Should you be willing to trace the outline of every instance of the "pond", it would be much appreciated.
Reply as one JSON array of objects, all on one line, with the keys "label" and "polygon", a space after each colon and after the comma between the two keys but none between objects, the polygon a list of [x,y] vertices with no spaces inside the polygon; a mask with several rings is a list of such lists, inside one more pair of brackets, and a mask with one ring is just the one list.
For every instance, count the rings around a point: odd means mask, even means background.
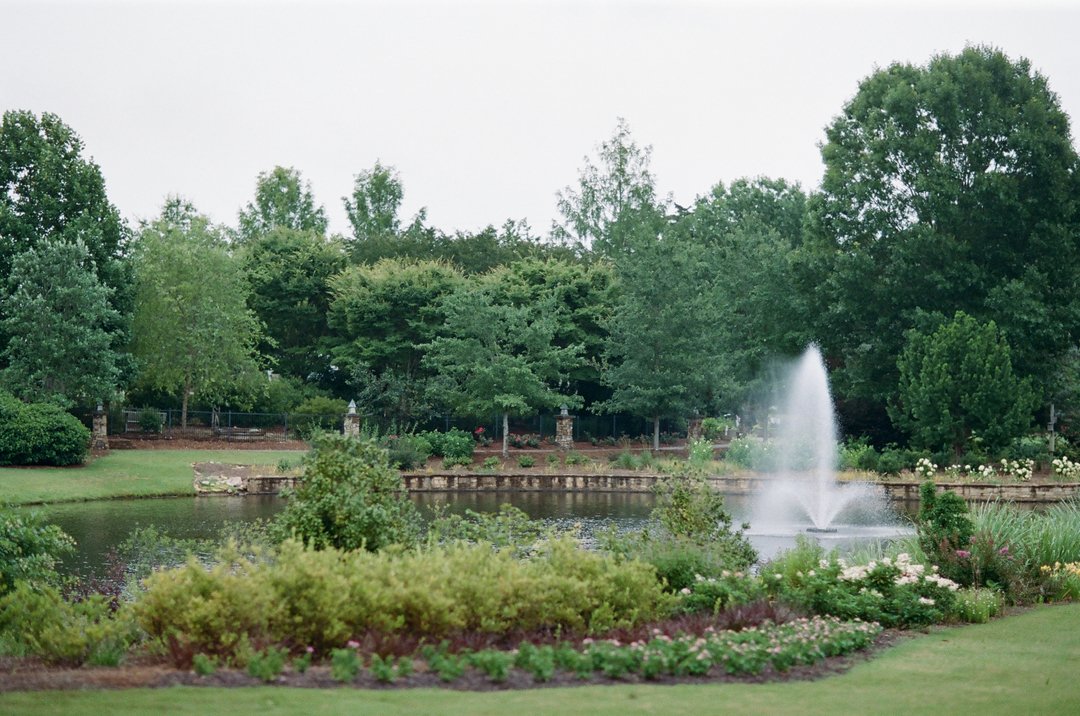
[{"label": "pond", "polygon": [[[105,565],[109,552],[120,544],[136,528],[154,527],[173,538],[192,539],[215,537],[228,523],[242,523],[271,518],[285,506],[285,499],[276,496],[216,497],[95,501],[52,505],[37,508],[47,520],[60,526],[78,542],[78,552],[64,561],[64,571],[85,576],[97,576]],[[652,493],[607,492],[450,492],[414,493],[410,496],[425,517],[430,517],[437,508],[460,514],[468,508],[477,512],[495,512],[501,504],[509,503],[534,518],[561,529],[578,525],[586,544],[599,532],[613,526],[620,530],[638,529],[645,524],[654,504]],[[795,543],[792,534],[759,534],[751,530],[749,538],[764,559]],[[749,514],[749,497],[742,495],[726,495],[727,506],[737,525]],[[850,532],[841,538],[826,535],[819,538],[826,547],[843,546],[853,538]],[[897,518],[896,525],[902,525],[904,520]]]}]

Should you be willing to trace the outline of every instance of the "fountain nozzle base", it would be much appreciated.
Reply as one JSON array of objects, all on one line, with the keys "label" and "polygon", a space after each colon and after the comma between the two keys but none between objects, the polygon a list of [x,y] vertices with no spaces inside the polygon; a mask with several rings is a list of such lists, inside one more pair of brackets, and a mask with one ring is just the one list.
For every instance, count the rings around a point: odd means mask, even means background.
[{"label": "fountain nozzle base", "polygon": [[824,528],[812,527],[808,527],[804,530],[809,533],[836,533],[838,529],[829,527]]}]

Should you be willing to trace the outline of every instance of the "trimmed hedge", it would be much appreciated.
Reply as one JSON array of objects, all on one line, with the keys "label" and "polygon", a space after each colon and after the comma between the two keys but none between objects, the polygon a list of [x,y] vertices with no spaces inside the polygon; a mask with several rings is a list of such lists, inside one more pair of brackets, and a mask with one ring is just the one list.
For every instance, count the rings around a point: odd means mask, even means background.
[{"label": "trimmed hedge", "polygon": [[62,466],[79,464],[84,461],[88,452],[91,432],[76,418],[57,406],[41,403],[24,403],[9,394],[0,392],[0,465],[47,465]]}]

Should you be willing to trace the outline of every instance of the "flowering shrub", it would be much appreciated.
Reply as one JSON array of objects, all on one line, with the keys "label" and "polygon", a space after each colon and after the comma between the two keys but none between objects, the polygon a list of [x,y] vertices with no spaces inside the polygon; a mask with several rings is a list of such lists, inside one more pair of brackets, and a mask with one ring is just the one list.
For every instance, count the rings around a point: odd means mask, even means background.
[{"label": "flowering shrub", "polygon": [[976,479],[982,481],[991,481],[997,478],[997,471],[993,465],[986,464],[982,464],[978,466],[973,474]]},{"label": "flowering shrub", "polygon": [[680,607],[684,612],[691,613],[709,611],[716,613],[735,605],[748,603],[764,596],[764,590],[760,580],[753,575],[740,571],[725,570],[717,577],[705,577],[699,574],[695,576],[695,581],[691,586],[683,587],[679,592],[682,598]]},{"label": "flowering shrub", "polygon": [[1042,565],[1039,570],[1044,581],[1043,591],[1047,598],[1057,601],[1075,600],[1080,599],[1080,562],[1072,562],[1068,563],[1056,562],[1052,565]]},{"label": "flowering shrub", "polygon": [[1001,470],[1002,474],[1020,481],[1029,481],[1033,475],[1034,467],[1034,461],[1030,459],[1014,460],[1003,459],[1001,462]]},{"label": "flowering shrub", "polygon": [[[936,566],[928,571],[922,564],[914,563],[907,554],[901,554],[894,560],[888,557],[862,565],[849,565],[845,560],[820,558],[815,568],[790,572],[782,559],[763,567],[763,580],[768,593],[818,614],[832,615],[845,619],[859,619],[878,622],[885,626],[908,627],[926,625],[941,621],[951,612],[958,584],[938,574]],[[805,552],[815,548],[804,544],[801,549]],[[816,547],[817,555],[821,557],[821,547]]]},{"label": "flowering shrub", "polygon": [[916,476],[923,479],[932,479],[938,469],[937,465],[927,458],[923,457],[917,461],[914,470]]},{"label": "flowering shrub", "polygon": [[1080,463],[1074,463],[1066,456],[1054,459],[1051,463],[1055,477],[1062,480],[1068,480],[1073,481],[1080,480]]},{"label": "flowering shrub", "polygon": [[954,612],[955,617],[963,622],[972,623],[985,623],[1001,612],[1004,606],[1004,596],[999,590],[984,588],[970,588],[957,591]]}]

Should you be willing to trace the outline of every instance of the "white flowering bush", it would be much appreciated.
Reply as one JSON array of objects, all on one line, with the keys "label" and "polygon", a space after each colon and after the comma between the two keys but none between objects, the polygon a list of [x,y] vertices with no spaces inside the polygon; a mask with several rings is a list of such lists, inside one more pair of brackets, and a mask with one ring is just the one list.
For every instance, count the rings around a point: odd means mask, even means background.
[{"label": "white flowering bush", "polygon": [[1054,459],[1051,464],[1052,464],[1053,473],[1056,478],[1063,480],[1075,481],[1080,480],[1080,463],[1074,463],[1066,456]]},{"label": "white flowering bush", "polygon": [[973,475],[978,481],[991,481],[997,478],[998,474],[997,471],[993,465],[984,464],[977,467]]},{"label": "white flowering bush", "polygon": [[917,460],[914,470],[916,476],[922,479],[932,479],[939,467],[929,459],[924,457]]},{"label": "white flowering bush", "polygon": [[942,621],[951,613],[958,584],[940,575],[936,567],[927,568],[904,554],[863,564],[848,564],[844,559],[824,558],[820,547],[804,543],[763,569],[763,581],[771,594],[816,613],[836,616],[845,619],[858,619],[877,622],[885,626],[905,628],[926,625]]},{"label": "white flowering bush", "polygon": [[1034,461],[1030,459],[1014,460],[1003,459],[1001,462],[1001,473],[1005,476],[1010,477],[1019,481],[1025,482],[1030,480],[1034,471]]}]

